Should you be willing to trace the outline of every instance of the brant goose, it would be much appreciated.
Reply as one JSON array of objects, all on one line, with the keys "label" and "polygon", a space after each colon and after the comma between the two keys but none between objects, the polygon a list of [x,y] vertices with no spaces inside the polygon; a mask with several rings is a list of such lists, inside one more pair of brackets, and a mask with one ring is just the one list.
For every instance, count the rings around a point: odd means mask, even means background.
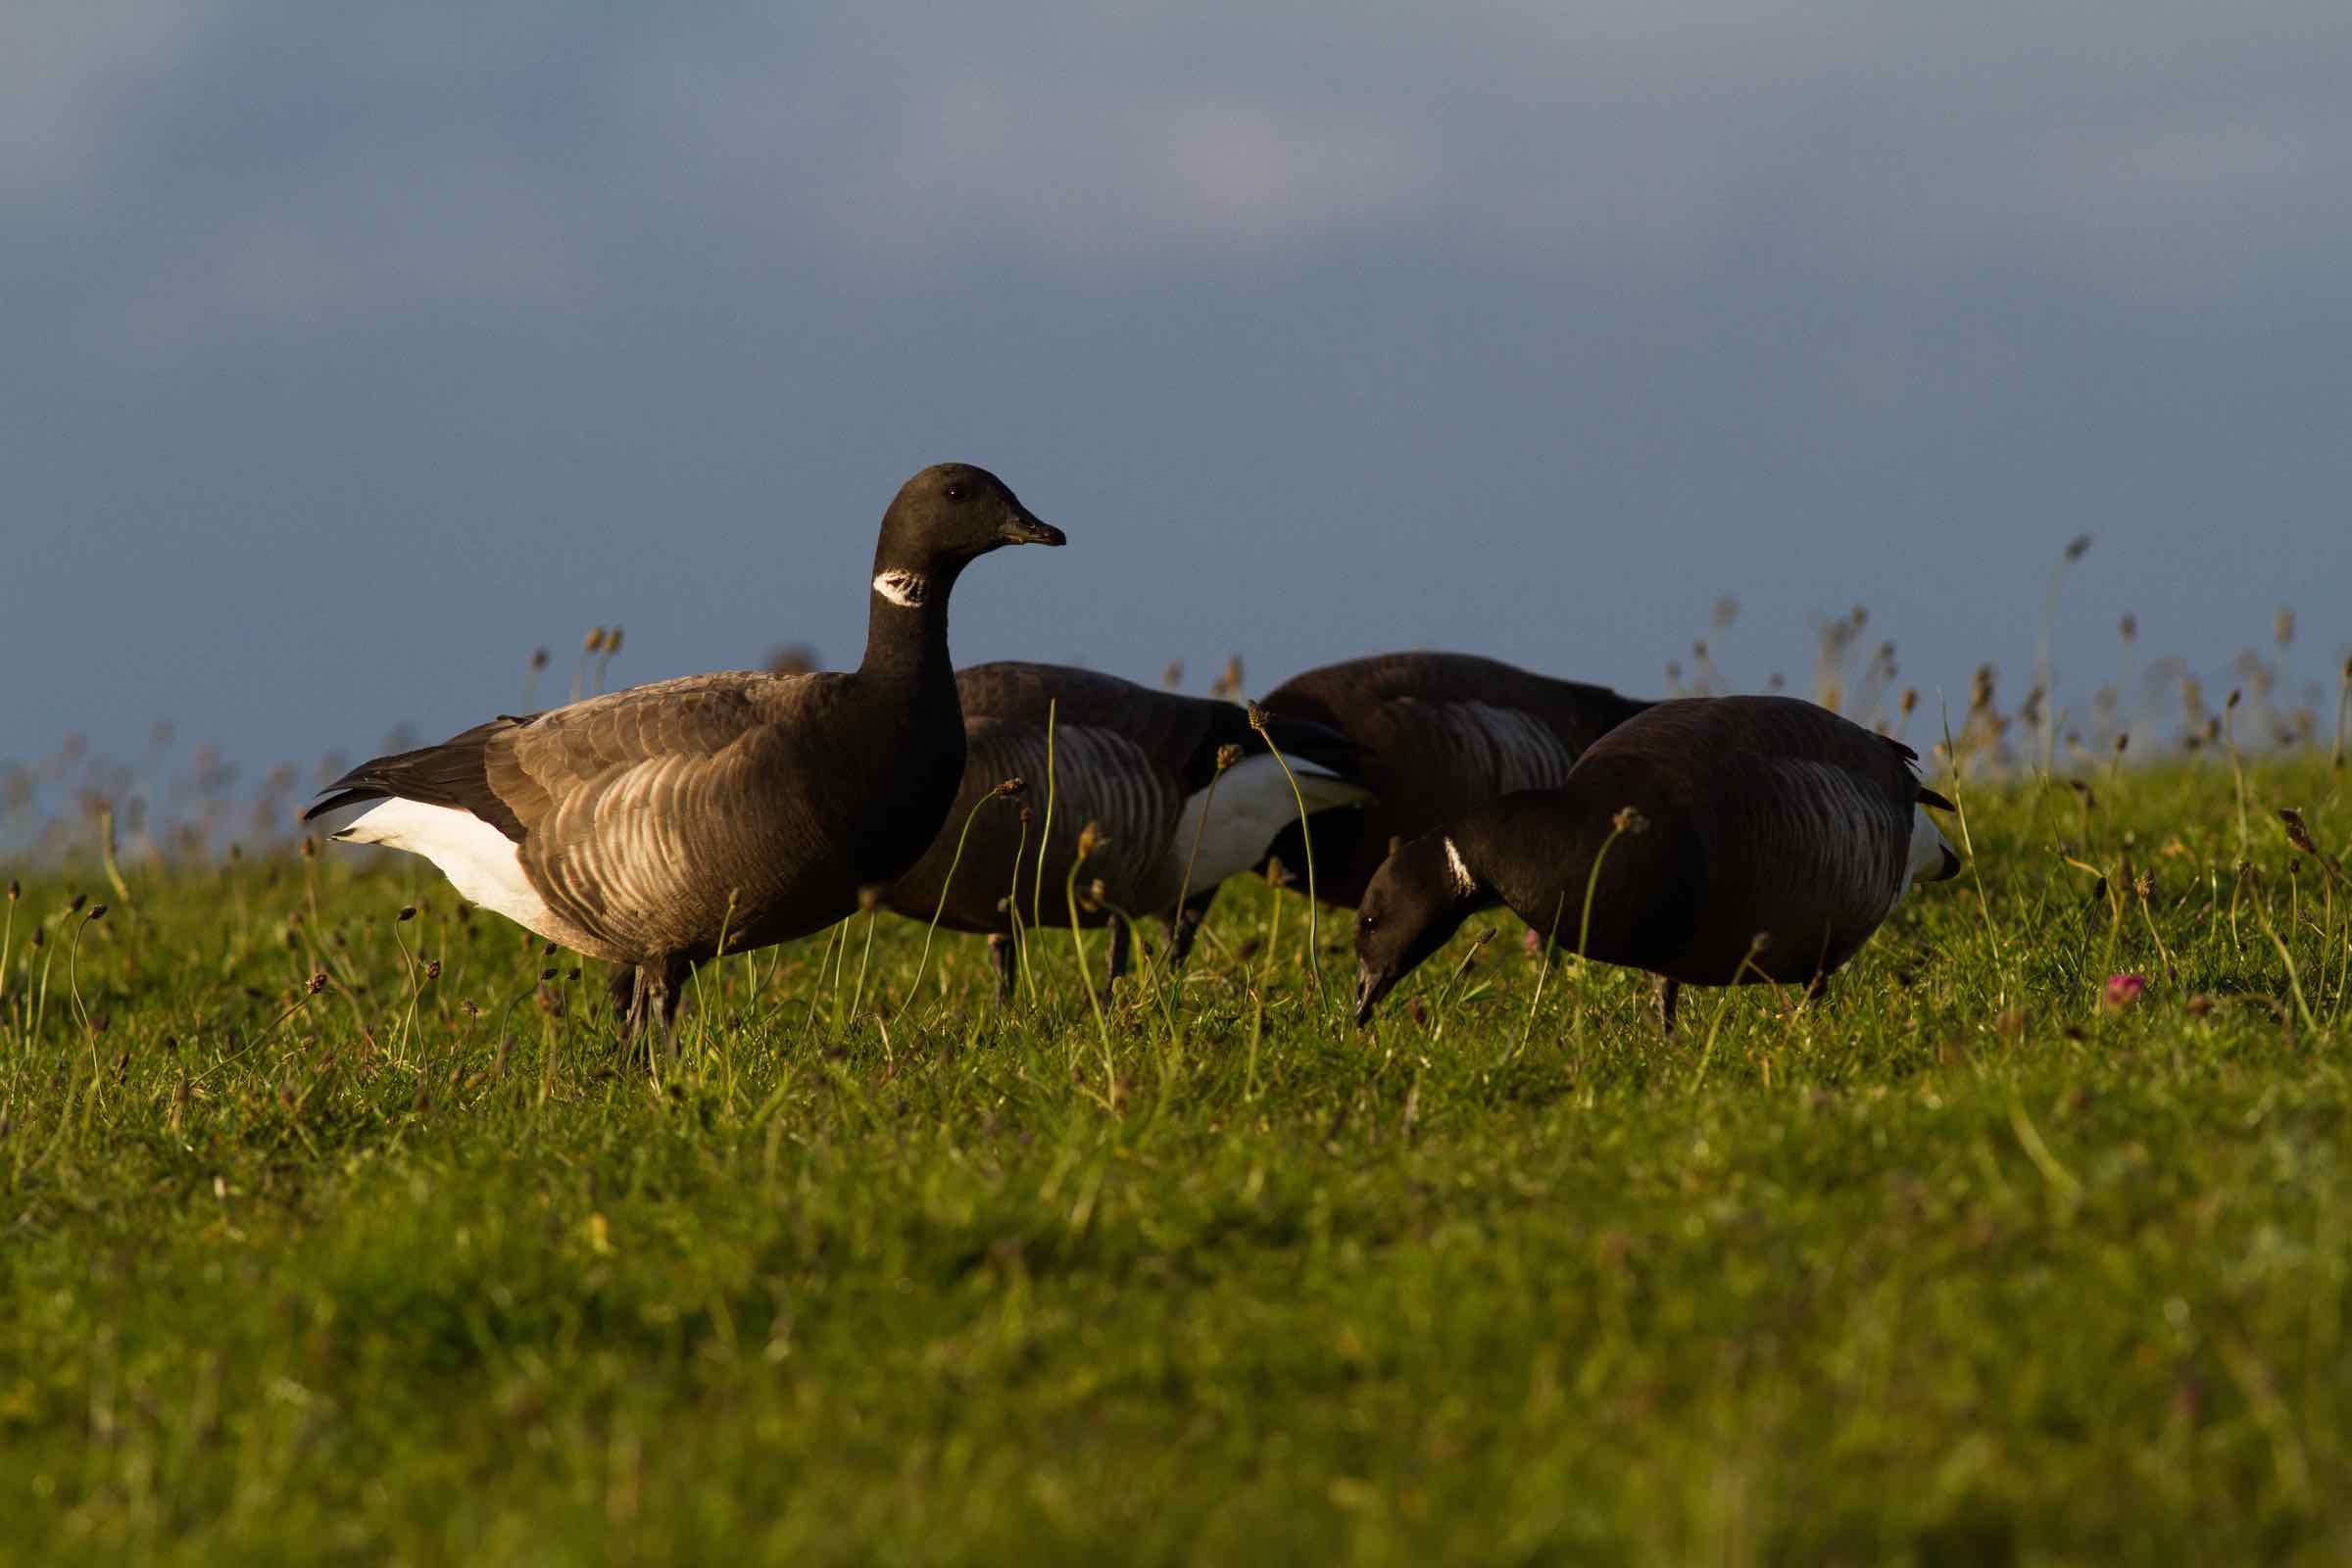
[{"label": "brant goose", "polygon": [[[1286,681],[1263,701],[1267,711],[1327,724],[1363,748],[1362,777],[1375,799],[1360,812],[1335,812],[1312,823],[1317,895],[1325,904],[1354,907],[1396,841],[1416,838],[1473,807],[1510,791],[1559,786],[1584,751],[1602,735],[1649,706],[1601,687],[1544,677],[1493,660],[1434,651],[1372,656],[1314,669]],[[1295,871],[1305,862],[1296,822],[1273,844],[1271,854]]]},{"label": "brant goose", "polygon": [[671,1023],[691,965],[717,954],[769,945],[827,927],[857,909],[861,886],[891,881],[918,859],[945,816],[962,772],[964,734],[946,639],[948,602],[959,572],[976,558],[1006,544],[1063,544],[1064,534],[1035,517],[995,475],[972,466],[930,466],[906,480],[885,514],[873,564],[867,648],[856,672],[780,676],[758,672],[711,673],[641,686],[533,714],[498,717],[430,748],[375,759],[346,773],[304,820],[363,806],[332,836],[418,853],[434,862],[465,897],[576,952],[624,965],[611,987],[625,1035],[653,1015]]},{"label": "brant goose", "polygon": [[[966,735],[963,784],[927,855],[889,889],[889,904],[903,915],[990,936],[1003,998],[1013,984],[1012,909],[1032,928],[1067,925],[1067,884],[1085,825],[1098,823],[1102,837],[1080,870],[1081,887],[1100,878],[1104,890],[1097,907],[1080,906],[1082,924],[1111,924],[1110,980],[1126,972],[1131,928],[1113,912],[1158,915],[1171,929],[1171,961],[1182,965],[1200,917],[1220,881],[1260,861],[1279,829],[1298,819],[1291,783],[1239,704],[1155,690],[1092,670],[1007,661],[965,668],[956,676]],[[1269,717],[1265,720],[1310,812],[1363,801],[1354,746],[1313,721]],[[1045,835],[1049,710],[1053,716],[1054,803],[1050,840]],[[1026,785],[1021,803],[974,808],[1014,777]],[[1218,754],[1230,746],[1238,755],[1219,776]]]},{"label": "brant goose", "polygon": [[1650,970],[1660,976],[1663,1025],[1670,1032],[1680,983],[1802,982],[1817,997],[1829,976],[1863,945],[1913,882],[1956,876],[1960,860],[1921,806],[1950,807],[1918,781],[1912,750],[1802,700],[1751,695],[1661,702],[1594,743],[1560,788],[1518,792],[1474,808],[1392,854],[1364,897],[1357,923],[1357,1021],[1361,1024],[1397,981],[1446,943],[1471,912],[1502,904],[1561,948],[1602,961]]}]

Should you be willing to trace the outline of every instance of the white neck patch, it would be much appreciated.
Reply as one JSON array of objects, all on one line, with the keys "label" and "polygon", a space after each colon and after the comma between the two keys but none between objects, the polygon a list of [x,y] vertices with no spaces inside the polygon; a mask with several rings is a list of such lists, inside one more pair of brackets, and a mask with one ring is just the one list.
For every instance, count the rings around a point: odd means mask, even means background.
[{"label": "white neck patch", "polygon": [[1443,841],[1448,871],[1454,890],[1458,895],[1467,896],[1475,891],[1477,883],[1453,842],[1449,837]]},{"label": "white neck patch", "polygon": [[872,582],[873,591],[892,604],[902,608],[919,608],[925,603],[929,589],[928,580],[921,574],[902,569],[891,569],[878,574]]}]

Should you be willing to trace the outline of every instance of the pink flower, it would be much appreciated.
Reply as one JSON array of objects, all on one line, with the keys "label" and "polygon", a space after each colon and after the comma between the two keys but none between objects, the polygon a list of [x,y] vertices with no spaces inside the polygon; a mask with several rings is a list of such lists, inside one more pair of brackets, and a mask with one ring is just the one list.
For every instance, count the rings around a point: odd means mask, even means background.
[{"label": "pink flower", "polygon": [[2145,976],[2134,973],[2117,973],[2109,976],[2104,984],[2103,1004],[2112,1009],[2121,1009],[2129,1006],[2140,999],[2146,988]]},{"label": "pink flower", "polygon": [[1538,955],[1542,950],[1544,945],[1543,938],[1530,926],[1523,934],[1523,950],[1530,956]]}]

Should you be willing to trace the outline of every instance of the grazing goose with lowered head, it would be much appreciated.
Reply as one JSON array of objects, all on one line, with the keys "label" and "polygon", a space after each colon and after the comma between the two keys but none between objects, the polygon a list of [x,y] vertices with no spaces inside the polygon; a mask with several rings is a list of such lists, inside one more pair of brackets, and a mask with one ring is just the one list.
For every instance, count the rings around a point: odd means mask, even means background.
[{"label": "grazing goose with lowered head", "polygon": [[[1078,911],[1082,925],[1111,924],[1110,979],[1126,972],[1131,930],[1113,911],[1159,916],[1171,929],[1171,961],[1183,963],[1199,920],[1220,881],[1258,862],[1280,828],[1298,819],[1290,781],[1240,705],[1150,689],[1112,676],[1066,666],[1007,662],[971,666],[956,674],[967,751],[962,786],[927,855],[890,888],[889,905],[903,915],[991,937],[1003,997],[1013,987],[1012,909],[1031,927],[1067,926],[1069,878],[1085,824],[1098,823],[1103,838],[1080,869],[1080,886],[1102,880],[1102,903]],[[1311,721],[1267,717],[1267,726],[1310,813],[1362,801],[1366,792],[1355,780],[1356,749],[1337,733]],[[1027,786],[1018,802],[981,803],[1014,777]],[[1054,800],[1050,839],[1045,824],[1050,710]],[[1228,746],[1240,757],[1220,774],[1218,756]]]},{"label": "grazing goose with lowered head", "polygon": [[[1355,907],[1395,841],[1416,838],[1479,804],[1515,790],[1552,787],[1564,782],[1579,758],[1599,737],[1648,706],[1604,688],[1545,677],[1490,659],[1437,652],[1409,652],[1369,657],[1324,666],[1287,680],[1264,700],[1268,712],[1324,723],[1363,748],[1362,777],[1375,799],[1360,812],[1334,812],[1312,822],[1317,896],[1328,905]],[[1271,853],[1295,872],[1305,862],[1296,824],[1277,838]]]},{"label": "grazing goose with lowered head", "polygon": [[624,965],[612,986],[625,1032],[654,1014],[670,1023],[692,965],[719,952],[757,948],[820,930],[857,909],[861,886],[892,881],[918,859],[940,826],[963,773],[964,733],[947,643],[947,603],[962,568],[1005,544],[1063,544],[1063,533],[1036,518],[996,476],[976,466],[948,463],[907,479],[885,513],[873,564],[867,648],[858,670],[783,676],[755,672],[712,673],[655,683],[527,715],[498,717],[433,747],[373,760],[344,775],[305,820],[361,807],[333,835],[346,842],[388,845],[430,858],[465,897],[576,952]]},{"label": "grazing goose with lowered head", "polygon": [[1399,848],[1377,872],[1358,911],[1357,1021],[1362,1024],[1396,982],[1444,945],[1471,912],[1502,904],[1564,950],[1606,962],[1649,970],[1660,976],[1663,1025],[1671,1033],[1679,984],[1803,983],[1812,996],[1864,944],[1914,881],[1953,877],[1961,862],[1921,806],[1950,807],[1918,781],[1912,750],[1802,700],[1752,695],[1658,703],[1593,744],[1561,787],[1504,795]]}]

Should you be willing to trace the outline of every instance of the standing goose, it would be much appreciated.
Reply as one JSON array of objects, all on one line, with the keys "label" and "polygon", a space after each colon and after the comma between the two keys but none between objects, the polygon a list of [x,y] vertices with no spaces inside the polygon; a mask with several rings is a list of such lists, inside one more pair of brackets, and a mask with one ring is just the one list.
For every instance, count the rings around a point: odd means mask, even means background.
[{"label": "standing goose", "polygon": [[1663,1024],[1671,1032],[1679,984],[1803,983],[1814,996],[1878,927],[1913,881],[1953,877],[1961,862],[1921,805],[1950,806],[1918,782],[1911,749],[1798,699],[1756,696],[1679,700],[1657,704],[1592,745],[1562,787],[1512,794],[1473,808],[1391,855],[1364,896],[1356,926],[1358,1024],[1402,977],[1444,945],[1471,912],[1502,904],[1566,951],[1577,951],[1589,885],[1592,914],[1583,949],[1591,958],[1659,974]]},{"label": "standing goose", "polygon": [[[1328,724],[1363,749],[1362,778],[1375,800],[1360,812],[1336,812],[1312,823],[1317,895],[1326,905],[1356,906],[1394,841],[1416,838],[1475,806],[1512,791],[1559,786],[1588,746],[1649,705],[1596,686],[1549,678],[1485,658],[1435,652],[1411,652],[1369,657],[1316,668],[1286,681],[1264,700],[1267,711]],[[1295,871],[1305,862],[1296,824],[1276,840],[1271,853]]]},{"label": "standing goose", "polygon": [[918,859],[942,821],[962,773],[964,735],[947,644],[947,603],[959,572],[977,557],[1007,544],[1065,542],[986,469],[955,463],[925,468],[905,483],[884,515],[874,561],[866,653],[856,672],[779,676],[756,672],[710,673],[642,686],[530,715],[499,717],[429,748],[372,760],[343,776],[305,820],[362,806],[333,835],[346,842],[389,845],[432,859],[462,895],[566,948],[624,965],[612,984],[625,1033],[655,1014],[667,1026],[692,964],[715,955],[772,944],[822,929],[856,909],[861,886],[890,881]]},{"label": "standing goose", "polygon": [[[1009,662],[970,666],[956,676],[965,728],[966,760],[961,789],[929,852],[889,890],[890,906],[905,915],[990,937],[1003,997],[1013,983],[1011,908],[1031,927],[1067,925],[1069,877],[1085,824],[1098,823],[1103,837],[1080,871],[1081,884],[1103,881],[1102,904],[1079,911],[1083,925],[1111,924],[1110,979],[1126,972],[1131,931],[1112,911],[1157,915],[1170,926],[1172,962],[1185,961],[1200,915],[1220,881],[1258,862],[1280,828],[1298,819],[1291,783],[1240,705],[1150,689],[1109,675],[1064,666]],[[1354,781],[1356,750],[1337,733],[1310,721],[1267,717],[1267,725],[1310,812],[1361,801],[1367,792]],[[1048,710],[1053,711],[1053,822],[1038,880],[1048,780]],[[1027,785],[1023,800],[972,808],[1013,777]],[[1230,745],[1243,756],[1219,777],[1218,753]]]}]

